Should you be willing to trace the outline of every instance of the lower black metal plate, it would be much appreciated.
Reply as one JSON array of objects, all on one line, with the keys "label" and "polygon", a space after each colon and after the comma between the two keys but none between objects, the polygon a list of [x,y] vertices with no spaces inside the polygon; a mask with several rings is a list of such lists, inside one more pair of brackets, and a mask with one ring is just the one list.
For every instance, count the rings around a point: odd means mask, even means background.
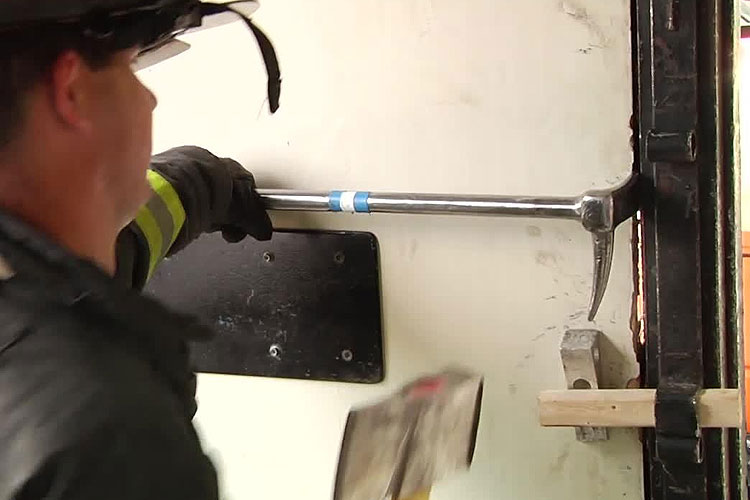
[{"label": "lower black metal plate", "polygon": [[218,233],[204,236],[176,255],[162,262],[145,290],[174,309],[196,315],[215,329],[217,336],[211,343],[194,343],[191,354],[195,369],[202,372],[365,383],[378,383],[384,378],[378,255],[377,240],[373,234],[358,232],[275,232],[271,242],[258,242],[249,238],[238,244],[227,244]]}]

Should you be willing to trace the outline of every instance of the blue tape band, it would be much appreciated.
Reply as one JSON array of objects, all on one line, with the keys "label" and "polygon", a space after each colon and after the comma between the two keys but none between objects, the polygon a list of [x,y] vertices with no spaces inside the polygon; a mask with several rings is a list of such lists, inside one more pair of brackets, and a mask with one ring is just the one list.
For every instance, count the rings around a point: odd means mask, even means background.
[{"label": "blue tape band", "polygon": [[341,199],[342,191],[332,191],[329,195],[329,207],[331,211],[339,212],[342,211],[341,204]]},{"label": "blue tape band", "polygon": [[355,212],[362,213],[369,213],[369,203],[368,203],[370,192],[357,192],[354,197],[354,206]]}]

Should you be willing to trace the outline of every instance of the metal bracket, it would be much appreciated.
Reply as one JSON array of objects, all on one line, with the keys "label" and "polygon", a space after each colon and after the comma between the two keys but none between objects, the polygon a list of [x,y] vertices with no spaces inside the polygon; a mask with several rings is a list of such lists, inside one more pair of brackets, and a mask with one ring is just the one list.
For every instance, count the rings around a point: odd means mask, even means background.
[{"label": "metal bracket", "polygon": [[703,459],[697,412],[697,397],[698,387],[690,385],[672,385],[662,385],[657,389],[655,406],[656,448],[656,455],[660,461],[668,466],[676,461],[681,461],[688,457],[692,464],[702,463]]},{"label": "metal bracket", "polygon": [[[599,339],[601,332],[594,330],[568,330],[564,335],[560,348],[560,352],[568,389],[576,390],[599,389],[600,360]],[[608,432],[606,427],[576,427],[576,437],[578,441],[588,442],[608,440]]]},{"label": "metal bracket", "polygon": [[637,175],[631,175],[625,182],[613,188],[589,191],[578,197],[546,197],[397,193],[377,193],[366,191],[345,191],[315,192],[280,190],[258,190],[268,210],[297,211],[323,211],[353,213],[384,213],[492,216],[510,216],[544,218],[559,218],[579,221],[585,230],[592,234],[594,267],[592,292],[589,307],[588,319],[593,322],[606,290],[611,268],[614,244],[614,232],[618,225],[633,216],[637,209]]}]

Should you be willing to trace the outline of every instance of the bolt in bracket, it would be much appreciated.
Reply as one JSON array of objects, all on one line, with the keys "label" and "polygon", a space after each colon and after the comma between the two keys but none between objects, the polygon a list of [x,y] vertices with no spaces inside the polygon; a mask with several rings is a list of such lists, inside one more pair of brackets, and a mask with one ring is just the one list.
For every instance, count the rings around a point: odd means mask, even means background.
[{"label": "bolt in bracket", "polygon": [[637,176],[632,175],[624,183],[611,189],[589,191],[578,197],[548,197],[436,194],[402,193],[378,193],[366,191],[342,191],[320,192],[277,190],[258,190],[267,209],[289,211],[320,211],[354,213],[391,213],[412,214],[506,216],[545,218],[559,218],[579,221],[585,229],[592,234],[594,266],[592,291],[588,317],[590,321],[594,319],[605,293],[611,268],[614,244],[614,231],[619,224],[633,216],[637,209]]},{"label": "bolt in bracket", "polygon": [[[567,330],[564,335],[560,348],[561,358],[568,388],[574,390],[599,389],[600,359],[599,339],[601,332],[594,330]],[[576,437],[578,441],[588,442],[608,440],[608,432],[606,427],[576,427]]]}]

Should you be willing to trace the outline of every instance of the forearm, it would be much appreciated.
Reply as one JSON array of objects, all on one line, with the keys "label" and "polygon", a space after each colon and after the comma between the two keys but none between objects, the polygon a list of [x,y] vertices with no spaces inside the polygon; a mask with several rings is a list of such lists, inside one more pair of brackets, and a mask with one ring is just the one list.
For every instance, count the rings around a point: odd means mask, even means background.
[{"label": "forearm", "polygon": [[149,170],[147,176],[152,192],[151,198],[139,211],[135,219],[122,230],[118,237],[116,249],[117,268],[115,278],[126,286],[141,290],[160,262],[171,250],[186,222],[186,216],[182,201],[174,188],[164,177],[154,170]]},{"label": "forearm", "polygon": [[153,156],[148,176],[153,193],[150,200],[138,213],[135,219],[120,234],[117,244],[117,279],[128,286],[140,289],[145,285],[161,260],[185,247],[204,233],[220,230],[227,242],[238,242],[248,235],[260,240],[271,239],[272,225],[255,187],[254,177],[238,163],[228,158],[218,158],[207,150],[192,146],[184,146]]}]

